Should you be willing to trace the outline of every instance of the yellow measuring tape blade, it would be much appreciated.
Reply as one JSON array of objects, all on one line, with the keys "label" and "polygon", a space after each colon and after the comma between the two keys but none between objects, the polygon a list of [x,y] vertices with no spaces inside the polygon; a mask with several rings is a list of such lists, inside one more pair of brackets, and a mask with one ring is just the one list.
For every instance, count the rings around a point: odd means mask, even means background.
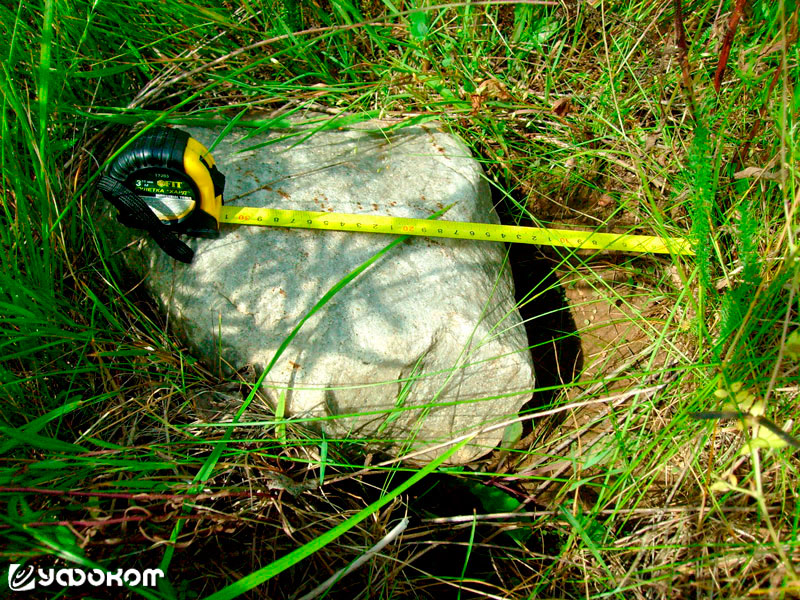
[{"label": "yellow measuring tape blade", "polygon": [[602,250],[612,250],[630,252],[694,255],[688,240],[681,238],[605,233],[491,224],[395,217],[382,215],[353,214],[246,207],[222,206],[219,222],[232,224],[297,228],[365,233],[374,233],[518,243]]}]

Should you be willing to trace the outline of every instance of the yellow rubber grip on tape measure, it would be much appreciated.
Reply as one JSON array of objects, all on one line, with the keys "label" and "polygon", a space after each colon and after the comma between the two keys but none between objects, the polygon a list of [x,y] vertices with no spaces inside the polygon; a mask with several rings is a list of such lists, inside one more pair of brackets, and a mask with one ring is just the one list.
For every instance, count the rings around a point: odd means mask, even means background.
[{"label": "yellow rubber grip on tape measure", "polygon": [[187,142],[184,158],[184,171],[196,184],[200,193],[199,208],[217,220],[221,206],[222,200],[221,196],[215,196],[214,185],[208,170],[201,160],[205,160],[208,167],[214,166],[214,161],[207,149],[194,138],[190,138]]},{"label": "yellow rubber grip on tape measure", "polygon": [[600,250],[611,250],[628,252],[690,255],[694,253],[688,240],[680,238],[579,231],[556,229],[397,217],[381,215],[355,214],[246,207],[222,206],[219,222],[232,224],[330,230],[365,233],[374,233],[531,244]]}]

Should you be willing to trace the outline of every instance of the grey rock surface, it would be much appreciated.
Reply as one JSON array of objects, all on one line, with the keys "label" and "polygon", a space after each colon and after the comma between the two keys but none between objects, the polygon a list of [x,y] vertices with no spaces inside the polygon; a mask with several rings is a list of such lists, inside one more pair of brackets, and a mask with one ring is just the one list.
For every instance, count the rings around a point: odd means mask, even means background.
[{"label": "grey rock surface", "polygon": [[[266,377],[266,392],[273,404],[285,389],[288,415],[315,418],[328,437],[374,438],[378,447],[395,453],[428,448],[478,428],[512,418],[531,395],[533,376],[526,334],[514,305],[512,276],[504,262],[505,248],[499,244],[413,238],[394,248],[348,285],[308,321]],[[315,131],[301,127],[244,137],[250,132],[234,129],[212,152],[226,178],[225,204],[416,217],[426,217],[454,202],[444,220],[498,222],[482,170],[461,141],[429,124],[387,133],[376,121],[343,130]],[[223,225],[218,240],[188,239],[197,254],[191,266],[173,261],[146,239],[124,252],[126,263],[139,275],[196,354],[213,368],[253,365],[261,372],[292,329],[336,282],[391,241],[391,236]],[[499,444],[503,430],[482,433],[450,460],[456,464],[471,461]],[[217,137],[219,130],[185,128],[208,147]],[[435,448],[421,456],[428,460],[444,451]]]}]

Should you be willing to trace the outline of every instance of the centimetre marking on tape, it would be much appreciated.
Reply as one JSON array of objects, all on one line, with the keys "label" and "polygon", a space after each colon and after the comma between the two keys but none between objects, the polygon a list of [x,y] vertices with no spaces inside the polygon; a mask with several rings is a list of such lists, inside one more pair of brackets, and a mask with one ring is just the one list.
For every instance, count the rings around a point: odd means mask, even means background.
[{"label": "centimetre marking on tape", "polygon": [[578,231],[544,228],[397,217],[382,215],[354,214],[248,207],[222,206],[219,222],[232,224],[387,234],[520,243],[601,250],[612,250],[632,252],[694,255],[688,240],[680,238]]}]

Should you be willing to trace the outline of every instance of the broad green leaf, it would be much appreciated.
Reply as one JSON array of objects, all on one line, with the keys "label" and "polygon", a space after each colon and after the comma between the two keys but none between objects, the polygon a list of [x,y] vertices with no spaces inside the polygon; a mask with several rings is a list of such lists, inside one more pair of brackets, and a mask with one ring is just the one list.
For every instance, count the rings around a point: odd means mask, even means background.
[{"label": "broad green leaf", "polygon": [[[479,500],[485,512],[490,513],[506,513],[518,511],[522,503],[508,493],[492,485],[486,485],[480,482],[469,480],[467,486],[475,497]],[[531,536],[531,530],[527,529],[510,529],[505,532],[514,540],[523,543]],[[520,518],[524,519],[524,512],[520,512]]]},{"label": "broad green leaf", "polygon": [[522,436],[523,427],[521,422],[517,421],[505,427],[500,447],[503,449],[509,450],[514,448],[514,446],[518,443]]},{"label": "broad green leaf", "polygon": [[421,41],[425,40],[429,31],[428,18],[426,12],[421,11],[412,13],[409,16],[410,27],[409,31],[412,38],[417,41]]},{"label": "broad green leaf", "polygon": [[[800,329],[796,329],[790,333],[786,340],[784,351],[788,358],[794,361],[800,360]],[[800,89],[799,85],[797,89]]]}]

